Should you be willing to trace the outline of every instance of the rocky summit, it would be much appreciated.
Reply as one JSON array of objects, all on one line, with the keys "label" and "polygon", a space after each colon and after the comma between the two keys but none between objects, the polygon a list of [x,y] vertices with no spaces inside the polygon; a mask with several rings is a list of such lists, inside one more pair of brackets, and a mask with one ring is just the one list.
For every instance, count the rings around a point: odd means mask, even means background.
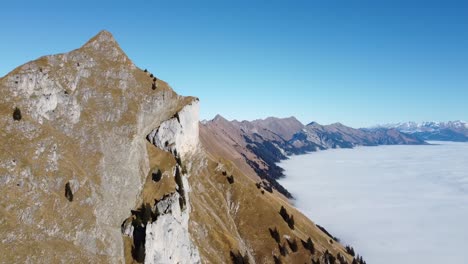
[{"label": "rocky summit", "polygon": [[[129,59],[109,32],[103,30],[80,48],[67,53],[42,57],[18,67],[0,79],[0,125],[2,129],[0,136],[0,191],[2,198],[0,202],[0,253],[2,263],[328,263],[338,260],[342,263],[363,262],[350,247],[344,247],[322,227],[317,226],[293,207],[287,199],[254,171],[249,163],[253,155],[231,151],[235,146],[222,147],[227,143],[224,138],[207,129],[202,129],[199,138],[198,98],[178,96],[166,82],[159,79],[156,74],[138,67]],[[295,138],[293,131],[270,120],[261,125],[267,129],[277,129],[279,133],[270,133],[263,141]],[[288,123],[298,125],[293,119]]]}]

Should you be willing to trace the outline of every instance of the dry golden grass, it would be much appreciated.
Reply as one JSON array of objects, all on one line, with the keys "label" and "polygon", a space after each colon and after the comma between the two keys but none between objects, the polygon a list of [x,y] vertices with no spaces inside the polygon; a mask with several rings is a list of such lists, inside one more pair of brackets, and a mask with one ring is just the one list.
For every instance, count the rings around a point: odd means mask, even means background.
[{"label": "dry golden grass", "polygon": [[[244,175],[242,171],[238,170],[234,162],[218,157],[217,161],[209,160],[208,166],[201,174],[193,175],[190,179],[193,190],[191,196],[193,210],[191,216],[192,221],[197,224],[191,224],[191,233],[199,247],[202,255],[207,263],[225,263],[230,261],[230,251],[244,253],[248,247],[251,251],[251,255],[257,263],[273,263],[273,256],[280,256],[277,243],[271,236],[268,228],[277,228],[281,237],[281,243],[286,243],[285,235],[297,241],[298,251],[293,253],[288,249],[290,253],[285,257],[280,257],[283,263],[310,263],[312,257],[316,258],[320,256],[327,250],[336,256],[338,252],[351,262],[351,258],[339,243],[329,243],[329,237],[317,228],[314,223],[309,220],[286,201],[283,196],[275,191],[271,194],[265,191],[264,195],[255,185],[256,181],[251,177]],[[290,215],[294,215],[295,223],[295,229],[291,230],[279,214],[281,206],[285,207]],[[310,237],[315,245],[316,252],[314,256],[302,246],[301,239],[305,241]],[[234,183],[230,184],[222,173],[225,169],[227,176],[234,175]],[[220,171],[218,161],[222,161],[224,169]]]}]

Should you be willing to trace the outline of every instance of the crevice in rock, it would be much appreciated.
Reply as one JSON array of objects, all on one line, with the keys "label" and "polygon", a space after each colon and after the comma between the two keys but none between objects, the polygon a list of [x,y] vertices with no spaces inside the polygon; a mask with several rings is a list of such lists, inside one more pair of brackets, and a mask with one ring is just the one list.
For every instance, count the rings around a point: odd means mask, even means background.
[{"label": "crevice in rock", "polygon": [[177,192],[178,192],[180,196],[179,200],[179,204],[182,212],[183,211],[186,209],[186,199],[185,190],[182,178],[182,174],[181,173],[178,165],[176,165],[175,176],[175,181],[177,185]]}]

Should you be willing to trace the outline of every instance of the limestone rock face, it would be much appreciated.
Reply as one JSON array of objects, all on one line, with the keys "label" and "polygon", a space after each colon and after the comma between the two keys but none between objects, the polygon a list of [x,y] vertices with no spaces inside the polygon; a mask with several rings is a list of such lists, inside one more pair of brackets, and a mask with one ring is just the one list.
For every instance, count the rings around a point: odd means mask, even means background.
[{"label": "limestone rock face", "polygon": [[198,114],[199,110],[198,101],[195,101],[183,107],[175,116],[168,120],[163,122],[158,128],[153,130],[148,136],[148,140],[153,144],[162,149],[172,152],[176,151],[182,156],[186,156],[187,154],[194,153],[199,144],[198,128],[199,120]]},{"label": "limestone rock face", "polygon": [[[197,143],[198,110],[197,105],[198,99],[178,96],[162,81],[158,80],[158,90],[152,91],[152,78],[131,62],[108,31],[103,31],[77,50],[62,54],[42,57],[19,67],[0,79],[1,96],[0,101],[1,150],[0,157],[0,184],[2,219],[0,223],[2,250],[20,252],[9,256],[13,262],[21,262],[27,259],[35,263],[50,260],[104,262],[118,262],[123,260],[123,247],[120,226],[135,206],[149,170],[146,137],[152,130],[168,122],[180,111],[181,126],[174,130],[177,134],[161,135],[163,139],[173,142],[182,152],[193,151]],[[74,200],[70,203],[64,195],[66,182],[70,182]],[[16,122],[11,116],[16,106],[21,110],[22,119]]]},{"label": "limestone rock face", "polygon": [[[146,227],[145,253],[145,263],[153,264],[162,263],[199,263],[201,262],[198,250],[191,240],[189,232],[189,222],[190,203],[187,203],[189,206],[183,209],[179,205],[180,194],[176,192],[157,204],[157,210],[160,214],[157,220]],[[187,180],[184,184],[188,185]]]}]

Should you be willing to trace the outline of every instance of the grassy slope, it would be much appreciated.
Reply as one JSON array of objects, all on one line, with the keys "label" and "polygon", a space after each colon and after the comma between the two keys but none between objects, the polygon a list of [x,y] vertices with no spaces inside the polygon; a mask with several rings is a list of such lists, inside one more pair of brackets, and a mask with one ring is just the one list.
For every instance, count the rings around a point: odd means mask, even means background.
[{"label": "grassy slope", "polygon": [[[256,187],[256,180],[240,171],[234,163],[214,154],[209,154],[208,165],[201,173],[195,174],[190,178],[193,190],[191,196],[193,211],[191,215],[192,223],[192,234],[201,249],[201,252],[207,263],[227,263],[230,258],[229,254],[231,250],[245,253],[247,249],[257,263],[273,263],[273,256],[280,256],[277,243],[270,235],[269,228],[277,228],[281,236],[281,244],[286,243],[286,236],[297,241],[299,250],[293,254],[288,246],[289,253],[286,257],[281,257],[282,263],[310,263],[311,259],[321,256],[325,250],[329,250],[335,257],[338,252],[342,255],[346,256],[351,264],[351,258],[345,252],[342,246],[338,242],[330,243],[330,238],[321,231],[308,219],[285,200],[282,195],[276,192],[270,193],[265,191],[262,195],[261,190]],[[281,206],[285,207],[289,213],[293,215],[296,223],[294,231],[290,229],[279,213]],[[299,239],[306,240],[311,237],[317,251],[313,257],[302,245]],[[227,171],[227,176],[234,175],[234,184],[229,184],[222,171]]]}]

